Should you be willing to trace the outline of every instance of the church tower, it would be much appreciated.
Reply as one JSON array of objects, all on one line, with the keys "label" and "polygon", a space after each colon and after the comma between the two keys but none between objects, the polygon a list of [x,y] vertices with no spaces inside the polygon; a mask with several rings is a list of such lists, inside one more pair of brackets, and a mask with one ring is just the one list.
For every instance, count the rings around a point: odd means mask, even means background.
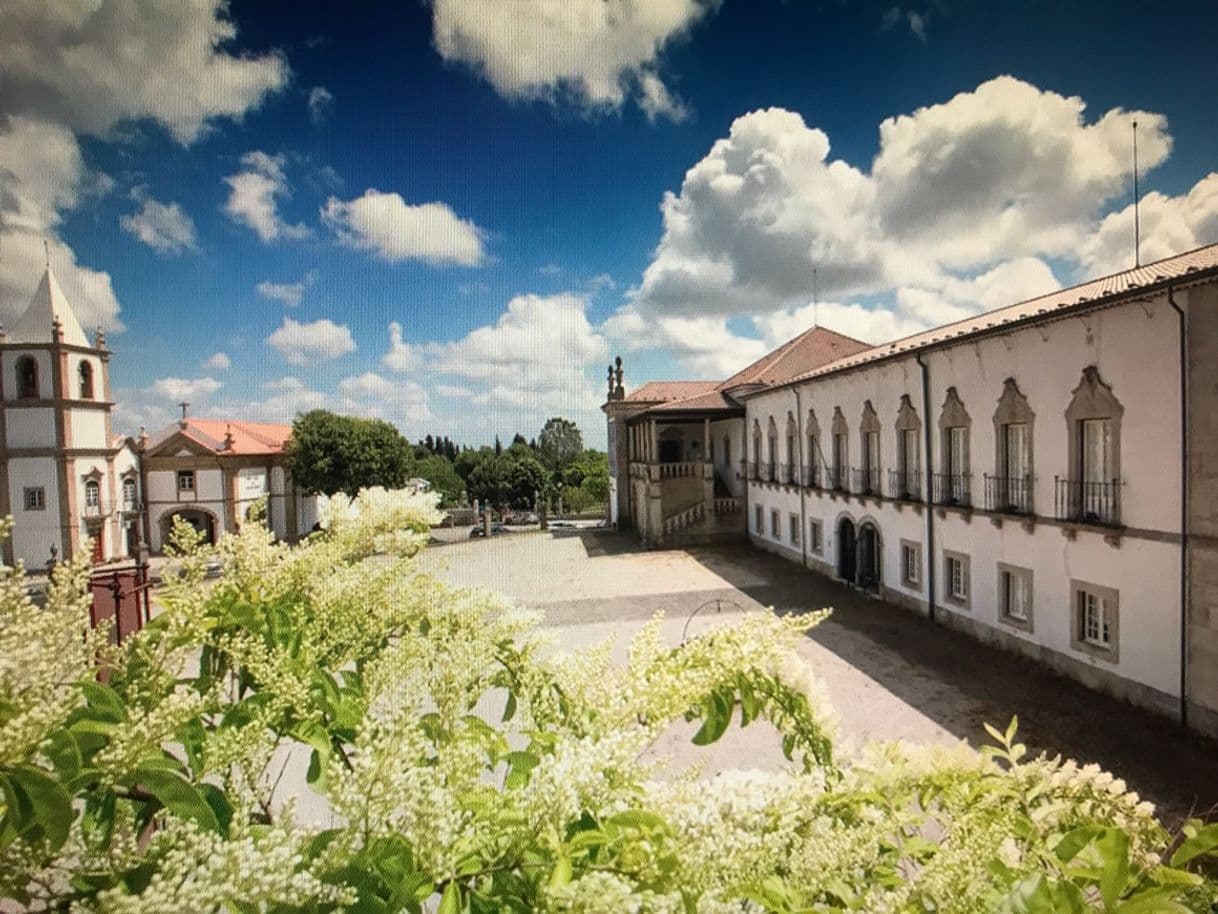
[{"label": "church tower", "polygon": [[112,439],[108,349],[101,329],[91,345],[48,264],[28,307],[9,333],[0,328],[0,516],[11,514],[14,519],[13,535],[2,547],[5,564],[21,558],[30,570],[42,567],[50,558],[76,555],[87,540],[93,539],[93,558],[99,562],[124,553],[124,516],[131,507],[125,476],[121,490],[116,473],[116,458],[126,445]]}]

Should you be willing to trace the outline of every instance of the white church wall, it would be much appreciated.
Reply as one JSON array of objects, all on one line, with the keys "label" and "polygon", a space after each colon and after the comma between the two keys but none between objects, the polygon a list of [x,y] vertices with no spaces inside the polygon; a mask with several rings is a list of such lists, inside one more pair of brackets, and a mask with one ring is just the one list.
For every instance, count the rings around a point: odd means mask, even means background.
[{"label": "white church wall", "polygon": [[[54,461],[50,458],[11,458],[9,462],[10,499],[14,526],[12,541],[15,558],[23,560],[29,570],[41,569],[50,557],[51,546],[55,546],[60,556],[64,554],[63,550],[57,477]],[[43,488],[45,508],[39,510],[25,510],[25,488]]]},{"label": "white church wall", "polygon": [[52,360],[49,350],[16,350],[4,352],[1,360],[3,367],[3,385],[7,400],[16,399],[18,388],[16,370],[17,362],[26,355],[33,357],[37,366],[38,388],[40,398],[49,399],[53,396]]},{"label": "white church wall", "polygon": [[[735,498],[744,495],[745,484],[740,463],[744,459],[743,434],[743,420],[739,418],[711,422],[710,431],[714,443],[715,471]],[[723,444],[727,441],[726,450]]]},{"label": "white church wall", "polygon": [[55,447],[57,443],[55,416],[53,408],[34,408],[5,409],[6,439],[8,448]]},{"label": "white church wall", "polygon": [[69,412],[71,428],[71,446],[78,448],[105,448],[109,446],[106,433],[106,414],[100,410],[90,409],[70,409]]}]

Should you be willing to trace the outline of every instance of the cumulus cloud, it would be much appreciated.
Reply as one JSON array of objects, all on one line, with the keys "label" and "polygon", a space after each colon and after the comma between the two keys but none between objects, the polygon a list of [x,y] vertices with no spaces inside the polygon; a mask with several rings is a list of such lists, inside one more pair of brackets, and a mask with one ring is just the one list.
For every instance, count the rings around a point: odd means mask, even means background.
[{"label": "cumulus cloud", "polygon": [[323,123],[332,109],[334,98],[331,92],[323,86],[313,86],[308,93],[307,105],[312,123],[317,126]]},{"label": "cumulus cloud", "polygon": [[404,342],[403,329],[402,325],[396,321],[390,323],[388,327],[390,343],[390,349],[382,356],[381,364],[392,371],[402,373],[413,370],[418,367],[417,347]]},{"label": "cumulus cloud", "polygon": [[[1046,91],[1011,77],[999,77],[945,101],[880,123],[880,149],[868,169],[831,157],[829,136],[792,111],[769,109],[743,114],[662,202],[663,236],[639,284],[602,330],[622,348],[668,348],[690,370],[740,367],[782,325],[798,333],[789,321],[811,317],[810,301],[821,297],[821,322],[845,333],[877,342],[1051,291],[1060,285],[1047,261],[1063,262],[1069,281],[1129,266],[1132,210],[1103,215],[1131,182],[1131,122],[1138,120],[1140,160],[1148,170],[1162,162],[1172,149],[1166,121],[1160,114],[1114,109],[1089,118],[1083,100]],[[1151,194],[1143,202],[1144,260],[1218,240],[1218,175],[1177,199]],[[750,322],[753,332],[737,333],[728,328],[730,320]]]},{"label": "cumulus cloud", "polygon": [[194,222],[177,202],[163,203],[145,195],[137,194],[137,199],[142,201],[139,211],[120,217],[121,227],[149,247],[161,254],[174,255],[198,249]]},{"label": "cumulus cloud", "polygon": [[202,367],[206,369],[219,370],[228,370],[231,366],[231,360],[229,356],[223,352],[216,352],[202,363]]},{"label": "cumulus cloud", "polygon": [[283,169],[286,159],[281,155],[269,155],[261,151],[251,151],[242,156],[243,170],[222,180],[231,188],[224,210],[234,221],[252,229],[264,243],[282,238],[298,239],[309,235],[309,228],[302,224],[289,225],[281,217],[278,209],[280,201],[291,196],[291,188]]},{"label": "cumulus cloud", "polygon": [[281,326],[267,337],[266,343],[280,352],[290,364],[307,365],[319,361],[330,361],[356,350],[356,345],[349,328],[325,318],[303,324],[285,316]]},{"label": "cumulus cloud", "polygon": [[43,238],[50,242],[52,263],[83,324],[122,330],[117,301],[108,274],[77,263],[75,254],[57,233],[64,213],[76,208],[87,196],[113,182],[85,169],[76,138],[79,133],[111,138],[120,124],[149,120],[166,128],[179,143],[191,143],[217,118],[238,118],[288,82],[288,66],[278,54],[232,54],[225,50],[237,33],[223,0],[151,5],[125,0],[85,3],[47,3],[40,0],[11,0],[4,5],[4,27],[0,31],[0,229],[0,301],[6,302],[3,318],[11,320],[10,303],[27,301],[43,269]]},{"label": "cumulus cloud", "polygon": [[409,371],[425,364],[429,376],[442,378],[436,392],[448,398],[466,396],[466,404],[454,420],[463,424],[460,433],[481,441],[491,429],[500,433],[541,426],[547,416],[562,415],[574,418],[587,428],[600,422],[598,386],[590,380],[590,373],[600,373],[608,360],[608,348],[602,335],[587,321],[587,296],[564,292],[549,296],[526,294],[514,296],[496,322],[476,328],[457,340],[413,345],[402,341],[400,327],[390,327],[391,350],[382,363]]},{"label": "cumulus cloud", "polygon": [[155,380],[148,391],[153,396],[167,400],[172,403],[183,401],[194,402],[207,399],[222,387],[222,383],[210,377],[189,379],[174,377],[167,377]]},{"label": "cumulus cloud", "polygon": [[508,99],[540,99],[552,102],[568,99],[589,110],[616,110],[631,96],[650,119],[665,116],[680,121],[686,112],[658,75],[659,60],[667,43],[686,34],[698,22],[718,9],[719,0],[523,0],[509,4],[478,4],[460,0],[434,0],[433,5],[433,44],[443,59],[468,64],[501,94]]},{"label": "cumulus cloud", "polygon": [[419,383],[409,380],[391,380],[375,372],[369,371],[362,374],[345,378],[340,381],[338,387],[342,411],[372,418],[381,418],[408,428],[432,418],[427,392]]},{"label": "cumulus cloud", "polygon": [[269,300],[278,301],[289,307],[296,307],[301,303],[305,291],[315,283],[319,274],[314,270],[309,270],[300,281],[293,283],[281,283],[268,280],[260,281],[256,286],[256,291],[263,297]]},{"label": "cumulus cloud", "polygon": [[343,243],[354,248],[370,251],[388,262],[416,260],[436,265],[449,264],[477,267],[487,259],[483,247],[483,232],[471,221],[459,218],[447,204],[440,202],[409,205],[399,194],[369,189],[362,196],[345,202],[331,196],[322,210],[322,220],[333,229]]}]

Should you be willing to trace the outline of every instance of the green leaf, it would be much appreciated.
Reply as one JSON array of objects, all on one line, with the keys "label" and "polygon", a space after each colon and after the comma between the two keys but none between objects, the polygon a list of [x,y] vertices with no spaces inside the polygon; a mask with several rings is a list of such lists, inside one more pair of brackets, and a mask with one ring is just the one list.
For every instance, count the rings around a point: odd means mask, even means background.
[{"label": "green leaf", "polygon": [[1154,889],[1140,893],[1135,897],[1122,903],[1114,909],[1115,914],[1191,914],[1192,909],[1174,900],[1171,895],[1176,894],[1175,890]]},{"label": "green leaf", "polygon": [[103,849],[109,845],[115,820],[116,798],[112,791],[108,790],[91,796],[86,799],[82,821],[82,831],[87,843],[95,849]]},{"label": "green leaf", "polygon": [[1106,910],[1112,910],[1126,887],[1129,876],[1129,862],[1128,858],[1129,844],[1128,836],[1120,829],[1110,828],[1095,843],[1103,862],[1103,869],[1099,880],[1101,896]]},{"label": "green leaf", "polygon": [[705,717],[702,727],[697,731],[692,740],[693,744],[703,746],[716,742],[723,734],[729,726],[734,705],[719,691],[715,691],[704,709]]},{"label": "green leaf", "polygon": [[1053,849],[1060,862],[1067,863],[1074,859],[1085,847],[1089,845],[1100,835],[1105,831],[1101,826],[1087,825],[1075,829],[1063,836]]},{"label": "green leaf", "polygon": [[1213,823],[1200,828],[1190,822],[1191,827],[1186,829],[1185,834],[1192,833],[1172,855],[1171,864],[1177,867],[1182,866],[1199,857],[1213,854],[1218,848],[1218,823]]},{"label": "green leaf", "polygon": [[527,784],[532,770],[539,764],[539,757],[533,753],[522,751],[512,751],[503,756],[509,767],[504,786],[508,790],[519,789]]},{"label": "green leaf", "polygon": [[506,723],[514,717],[517,709],[517,700],[514,692],[509,691],[501,721]]},{"label": "green leaf", "polygon": [[180,774],[162,768],[141,766],[135,774],[132,780],[157,798],[162,806],[180,818],[193,820],[206,829],[219,832],[221,828],[216,814],[201,791]]},{"label": "green leaf", "polygon": [[552,890],[567,885],[572,880],[572,867],[570,859],[564,856],[558,859],[550,875],[548,882],[548,888]]},{"label": "green leaf", "polygon": [[84,682],[81,687],[86,699],[89,708],[101,715],[103,719],[107,719],[117,723],[126,720],[127,716],[125,705],[117,693],[110,686],[95,682]]},{"label": "green leaf", "polygon": [[18,797],[18,805],[21,815],[18,826],[19,833],[31,838],[43,837],[54,851],[66,841],[71,824],[75,817],[70,796],[61,784],[42,770],[27,764],[11,770],[7,776],[7,780]]},{"label": "green leaf", "polygon": [[461,892],[456,882],[450,881],[446,886],[442,894],[437,914],[459,914],[462,906]]}]

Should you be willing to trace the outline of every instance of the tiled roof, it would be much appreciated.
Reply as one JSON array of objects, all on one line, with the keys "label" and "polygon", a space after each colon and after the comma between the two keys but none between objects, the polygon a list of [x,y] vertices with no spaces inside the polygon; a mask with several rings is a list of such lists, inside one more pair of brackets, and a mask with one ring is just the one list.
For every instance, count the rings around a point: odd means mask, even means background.
[{"label": "tiled roof", "polygon": [[716,389],[707,392],[663,403],[652,407],[645,412],[652,414],[674,412],[739,409],[739,405],[731,399],[720,390]]},{"label": "tiled roof", "polygon": [[894,355],[921,349],[981,333],[1007,324],[1049,315],[1055,311],[1089,303],[1095,303],[1146,287],[1189,276],[1207,270],[1218,269],[1218,243],[1100,278],[1012,305],[1007,306],[867,349],[804,372],[779,383],[792,383],[838,371]]},{"label": "tiled roof", "polygon": [[[179,433],[219,455],[273,455],[282,453],[292,430],[291,424],[277,424],[219,419],[202,419],[188,418],[184,426],[177,423],[158,436],[153,447]],[[226,438],[232,432],[232,447],[226,446]]]},{"label": "tiled roof", "polygon": [[713,390],[720,384],[716,381],[654,381],[646,383],[625,397],[625,401],[634,402],[661,403],[703,394]]},{"label": "tiled roof", "polygon": [[764,384],[768,386],[785,382],[798,375],[808,372],[844,357],[854,355],[870,348],[868,344],[828,329],[814,326],[740,371],[719,385],[721,390],[749,384]]}]

